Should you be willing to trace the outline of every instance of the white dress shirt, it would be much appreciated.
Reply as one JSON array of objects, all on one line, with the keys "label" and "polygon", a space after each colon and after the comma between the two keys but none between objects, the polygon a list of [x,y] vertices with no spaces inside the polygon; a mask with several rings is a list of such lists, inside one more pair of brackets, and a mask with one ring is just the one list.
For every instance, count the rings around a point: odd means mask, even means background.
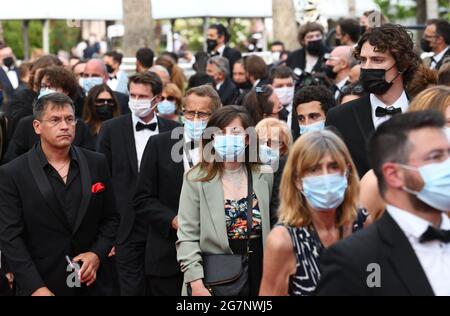
[{"label": "white dress shirt", "polygon": [[218,56],[223,56],[224,51],[226,47],[224,44],[223,46],[219,47],[221,48],[218,48],[216,52],[220,55]]},{"label": "white dress shirt", "polygon": [[289,113],[287,120],[287,124],[289,128],[290,131],[292,124],[292,118],[293,104],[291,104],[285,107],[285,108]]},{"label": "white dress shirt", "polygon": [[345,86],[349,79],[348,75],[346,78],[345,78],[341,81],[335,84],[335,85],[338,89],[335,93],[335,99],[337,99],[340,95],[343,87]]},{"label": "white dress shirt", "polygon": [[[189,150],[189,155],[192,160],[192,165],[194,166],[200,162],[200,152],[199,147],[196,147],[196,148]],[[191,167],[189,163],[188,158],[185,151],[185,149],[183,146],[183,158],[184,170],[186,174],[189,170],[190,172]],[[193,140],[185,133],[184,134],[184,141],[185,143],[189,143]]]},{"label": "white dress shirt", "polygon": [[[433,226],[431,223],[406,211],[402,210],[391,205],[387,205],[387,211],[399,226],[408,239],[421,265],[436,296],[450,296],[450,244],[446,244],[439,241],[433,241],[422,243],[419,242],[420,237],[427,230],[428,226]],[[450,220],[446,214],[442,212],[442,220],[440,229],[446,230],[450,230]]]},{"label": "white dress shirt", "polygon": [[137,123],[140,122],[146,125],[154,123],[158,123],[157,115],[155,114],[151,122],[147,123],[143,121],[132,112],[132,119],[134,136],[137,156],[138,166],[138,171],[140,170],[140,166],[143,154],[148,141],[150,137],[159,134],[159,128],[158,124],[154,132],[148,129],[145,129],[138,132],[136,128]]},{"label": "white dress shirt", "polygon": [[17,75],[17,72],[13,70],[9,70],[7,67],[3,66],[2,67],[3,69],[7,75],[8,78],[13,88],[13,89],[17,89],[19,85],[19,79]]},{"label": "white dress shirt", "polygon": [[400,108],[402,109],[402,113],[406,113],[408,109],[409,105],[409,101],[408,99],[405,91],[403,91],[403,92],[399,99],[389,106],[386,105],[379,99],[374,94],[370,94],[370,99],[372,110],[372,116],[375,130],[376,129],[377,129],[379,125],[388,120],[392,117],[388,115],[383,117],[377,117],[376,114],[376,109],[378,106],[383,108],[392,107],[396,108]]},{"label": "white dress shirt", "polygon": [[447,46],[442,52],[434,56],[433,57],[431,64],[431,69],[435,69],[438,63],[439,63],[450,48],[450,46]]}]

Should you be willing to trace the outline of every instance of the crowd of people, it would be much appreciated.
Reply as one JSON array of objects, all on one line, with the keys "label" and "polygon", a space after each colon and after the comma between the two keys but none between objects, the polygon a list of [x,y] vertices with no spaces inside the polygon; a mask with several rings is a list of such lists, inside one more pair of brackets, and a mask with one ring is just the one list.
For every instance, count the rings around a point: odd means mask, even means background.
[{"label": "crowd of people", "polygon": [[[302,48],[288,53],[279,40],[270,45],[276,61],[269,65],[258,55],[245,56],[228,45],[231,36],[221,23],[209,26],[205,52],[197,52],[193,77],[186,78],[174,53],[164,52],[157,57],[149,47],[136,51],[136,72],[130,76],[121,69],[122,54],[112,50],[100,58],[83,59],[74,56],[67,65],[51,54],[16,67],[14,53],[4,44],[0,50],[0,295],[66,296],[105,295],[141,296],[220,295],[232,296],[389,295],[450,295],[450,23],[443,20],[429,20],[419,46],[423,52],[433,52],[433,57],[422,60],[410,34],[404,27],[386,22],[376,26],[344,18],[336,26],[336,47],[326,47],[324,27],[314,21],[301,26],[297,38]],[[382,274],[369,274],[374,265]]]}]

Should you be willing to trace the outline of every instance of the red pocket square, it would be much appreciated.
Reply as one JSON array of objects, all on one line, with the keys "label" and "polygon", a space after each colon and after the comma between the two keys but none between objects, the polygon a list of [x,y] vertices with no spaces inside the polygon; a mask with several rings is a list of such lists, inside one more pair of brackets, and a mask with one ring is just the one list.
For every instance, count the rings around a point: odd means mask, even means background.
[{"label": "red pocket square", "polygon": [[92,192],[93,194],[97,193],[101,193],[101,192],[105,191],[105,185],[103,183],[99,182],[92,185]]}]

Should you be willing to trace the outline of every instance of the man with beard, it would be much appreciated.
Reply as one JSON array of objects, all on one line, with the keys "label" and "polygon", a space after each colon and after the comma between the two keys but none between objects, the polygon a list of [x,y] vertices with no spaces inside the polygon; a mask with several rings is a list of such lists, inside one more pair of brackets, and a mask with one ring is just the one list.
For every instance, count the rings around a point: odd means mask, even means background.
[{"label": "man with beard", "polygon": [[238,50],[231,48],[227,45],[230,39],[230,35],[224,25],[220,24],[214,24],[209,26],[207,33],[207,52],[211,57],[216,56],[220,56],[228,59],[230,68],[229,67],[229,72],[231,72],[233,68],[234,63],[241,58],[241,54]]},{"label": "man with beard", "polygon": [[129,95],[128,94],[128,87],[127,89],[128,81],[128,76],[125,71],[119,70],[122,62],[123,55],[115,51],[105,53],[103,59],[109,76],[109,80],[107,82],[108,86],[114,91]]},{"label": "man with beard", "polygon": [[319,295],[409,296],[450,296],[450,220],[446,213],[450,208],[450,143],[444,128],[447,123],[441,114],[431,111],[423,111],[396,116],[384,123],[376,130],[369,143],[369,156],[377,179],[380,192],[387,203],[386,212],[380,220],[368,228],[329,248],[322,259],[322,276],[317,290]]}]

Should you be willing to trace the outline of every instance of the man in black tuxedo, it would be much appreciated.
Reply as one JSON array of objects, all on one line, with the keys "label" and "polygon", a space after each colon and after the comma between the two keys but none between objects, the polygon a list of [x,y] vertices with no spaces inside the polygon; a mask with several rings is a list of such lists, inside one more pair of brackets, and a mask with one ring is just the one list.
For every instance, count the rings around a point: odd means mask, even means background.
[{"label": "man in black tuxedo", "polygon": [[310,73],[310,74],[322,71],[324,60],[323,61],[324,54],[329,52],[329,49],[325,46],[323,38],[324,34],[324,30],[323,26],[315,22],[310,22],[299,28],[298,40],[302,48],[296,50],[289,54],[285,64],[292,69],[297,76],[300,76],[304,73]]},{"label": "man in black tuxedo", "polygon": [[[97,141],[97,151],[105,155],[111,172],[118,209],[121,216],[121,222],[118,234],[118,243],[121,244],[129,234],[134,220],[133,199],[143,153],[149,139],[155,135],[170,131],[179,125],[175,122],[158,117],[154,111],[160,101],[163,87],[162,80],[154,73],[148,72],[131,76],[129,80],[130,104],[131,114],[126,114],[103,123]],[[121,255],[128,256],[121,250],[117,248],[117,261]],[[122,274],[120,264],[118,268],[119,275]]]},{"label": "man in black tuxedo", "polygon": [[207,49],[208,53],[211,57],[216,56],[220,56],[226,58],[229,62],[229,67],[228,72],[231,73],[235,62],[242,58],[241,54],[238,50],[231,48],[227,45],[230,39],[230,35],[227,30],[223,24],[214,24],[209,26],[207,33]]},{"label": "man in black tuxedo", "polygon": [[[108,82],[109,78],[108,72],[106,67],[102,60],[96,59],[90,59],[86,64],[85,70],[81,76],[82,80],[81,81],[85,95],[87,95],[92,88],[97,85]],[[119,103],[121,114],[124,115],[130,113],[130,110],[128,106],[129,97],[126,94],[114,91],[114,95],[117,99]]]},{"label": "man in black tuxedo", "polygon": [[445,133],[445,119],[438,112],[426,111],[424,112],[413,112],[397,116],[380,126],[369,142],[369,157],[378,181],[378,187],[387,204],[386,212],[380,220],[368,228],[333,246],[325,252],[321,260],[321,278],[317,291],[318,295],[369,295],[394,296],[412,295],[416,296],[441,295],[450,296],[450,220],[446,213],[450,208],[450,141]]},{"label": "man in black tuxedo", "polygon": [[[365,149],[367,140],[371,133],[383,122],[387,120],[393,115],[407,111],[409,102],[405,89],[406,84],[412,79],[420,60],[414,51],[414,44],[406,30],[401,26],[390,24],[386,24],[380,27],[372,28],[363,35],[355,49],[356,58],[361,61],[361,75],[360,80],[364,88],[369,95],[360,99],[341,105],[330,110],[327,116],[326,125],[336,127],[350,151],[361,178],[370,169]],[[384,51],[380,50],[384,46],[388,48]]]},{"label": "man in black tuxedo", "polygon": [[445,64],[450,62],[450,23],[445,20],[432,19],[432,20],[427,21],[427,26],[424,32],[423,37],[421,41],[421,47],[424,52],[433,52],[434,56],[430,58],[425,60],[425,64],[429,64],[431,69],[439,70]]},{"label": "man in black tuxedo", "polygon": [[[56,295],[107,295],[110,275],[106,274],[104,262],[111,250],[115,239],[119,220],[116,210],[114,195],[106,160],[102,155],[73,146],[76,120],[73,101],[63,94],[53,93],[41,98],[35,105],[34,110],[35,120],[33,124],[36,132],[42,140],[25,155],[0,168],[0,245],[13,274],[18,288],[18,294],[23,295],[49,296]],[[81,269],[74,268],[76,264],[80,265]]]},{"label": "man in black tuxedo", "polygon": [[218,92],[223,105],[233,105],[235,101],[239,95],[239,90],[233,82],[230,77],[229,67],[229,63],[227,59],[219,56],[216,56],[209,59],[207,63],[206,71],[208,75],[214,79],[215,88]]},{"label": "man in black tuxedo", "polygon": [[[17,126],[13,136],[9,143],[4,159],[0,159],[0,163],[6,163],[11,161],[30,150],[39,141],[39,137],[35,132],[33,127],[34,115],[29,116],[21,119]],[[90,150],[95,151],[95,146],[94,139],[86,123],[79,119],[77,122],[73,145]]]},{"label": "man in black tuxedo", "polygon": [[9,47],[0,48],[0,61],[1,59],[0,65],[0,85],[7,99],[9,99],[12,97],[13,93],[18,87],[20,83],[20,73],[15,64],[15,58],[12,49]]},{"label": "man in black tuxedo", "polygon": [[176,258],[175,243],[177,239],[176,233],[178,228],[177,215],[184,173],[188,171],[199,162],[200,155],[198,146],[204,129],[210,116],[222,106],[218,93],[209,85],[205,85],[188,90],[185,102],[184,116],[186,120],[185,127],[157,135],[151,138],[148,143],[143,156],[134,202],[136,217],[132,232],[124,245],[129,255],[122,264],[126,269],[121,281],[123,295],[180,296],[181,292],[183,277]]}]

